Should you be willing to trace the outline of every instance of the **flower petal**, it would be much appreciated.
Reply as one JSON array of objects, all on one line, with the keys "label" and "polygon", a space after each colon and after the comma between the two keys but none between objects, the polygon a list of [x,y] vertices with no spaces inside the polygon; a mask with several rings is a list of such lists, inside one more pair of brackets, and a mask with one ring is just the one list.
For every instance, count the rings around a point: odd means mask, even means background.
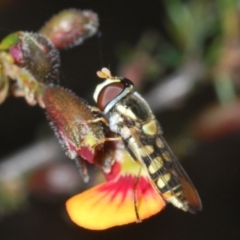
[{"label": "flower petal", "polygon": [[136,194],[137,203],[137,207],[140,219],[145,219],[155,214],[165,207],[165,202],[153,188],[146,178],[140,175],[136,189],[134,192],[134,186],[137,180],[137,176],[126,175],[124,176],[120,176],[117,181],[110,181],[99,185],[73,197],[69,199],[66,203],[68,213],[73,222],[82,227],[94,230],[101,230],[120,225],[136,222],[137,220],[134,204],[134,194]]}]

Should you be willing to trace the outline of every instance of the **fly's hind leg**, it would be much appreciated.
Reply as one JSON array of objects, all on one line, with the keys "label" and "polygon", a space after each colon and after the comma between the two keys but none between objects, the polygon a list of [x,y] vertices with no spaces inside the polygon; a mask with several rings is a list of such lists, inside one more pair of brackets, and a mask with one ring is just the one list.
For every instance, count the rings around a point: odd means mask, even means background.
[{"label": "fly's hind leg", "polygon": [[137,187],[139,183],[141,171],[141,168],[139,168],[139,171],[136,179],[133,186],[134,200],[134,208],[136,216],[136,222],[138,223],[142,222],[139,215],[138,208],[137,192]]}]

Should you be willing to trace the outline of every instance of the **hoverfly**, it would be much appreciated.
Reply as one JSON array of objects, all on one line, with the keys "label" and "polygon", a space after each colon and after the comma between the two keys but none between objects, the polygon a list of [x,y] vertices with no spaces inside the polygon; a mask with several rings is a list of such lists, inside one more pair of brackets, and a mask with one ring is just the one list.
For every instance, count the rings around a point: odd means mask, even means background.
[{"label": "hoverfly", "polygon": [[115,140],[122,139],[126,149],[134,160],[141,165],[148,175],[153,186],[166,202],[170,202],[177,208],[193,213],[202,209],[201,201],[197,192],[191,181],[168,145],[162,135],[162,130],[160,125],[153,114],[148,104],[135,89],[133,83],[128,79],[121,77],[113,77],[107,68],[103,68],[102,70],[97,72],[97,76],[106,80],[96,87],[93,97],[102,113],[109,120],[109,129],[119,135]]}]

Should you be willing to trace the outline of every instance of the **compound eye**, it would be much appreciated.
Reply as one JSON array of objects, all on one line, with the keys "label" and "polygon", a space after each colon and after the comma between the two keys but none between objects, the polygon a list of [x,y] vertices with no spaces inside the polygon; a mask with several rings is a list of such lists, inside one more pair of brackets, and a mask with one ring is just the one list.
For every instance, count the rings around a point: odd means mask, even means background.
[{"label": "compound eye", "polygon": [[117,82],[110,84],[104,87],[99,94],[97,102],[97,104],[100,110],[103,111],[109,102],[110,102],[114,99],[125,89],[125,85],[121,82]]}]

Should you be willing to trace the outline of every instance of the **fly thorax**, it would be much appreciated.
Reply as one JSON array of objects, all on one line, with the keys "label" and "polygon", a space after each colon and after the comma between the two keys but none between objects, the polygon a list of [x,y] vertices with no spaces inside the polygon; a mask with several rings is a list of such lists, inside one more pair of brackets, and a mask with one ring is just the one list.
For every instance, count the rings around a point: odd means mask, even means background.
[{"label": "fly thorax", "polygon": [[124,119],[121,114],[120,114],[116,111],[115,111],[111,113],[109,119],[109,127],[113,132],[117,133],[122,136],[123,139],[128,139],[131,134],[130,129],[126,126],[124,124]]},{"label": "fly thorax", "polygon": [[122,122],[122,118],[120,114],[117,112],[114,111],[110,113],[109,116],[109,126],[110,130],[116,133],[119,133],[119,123]]}]

